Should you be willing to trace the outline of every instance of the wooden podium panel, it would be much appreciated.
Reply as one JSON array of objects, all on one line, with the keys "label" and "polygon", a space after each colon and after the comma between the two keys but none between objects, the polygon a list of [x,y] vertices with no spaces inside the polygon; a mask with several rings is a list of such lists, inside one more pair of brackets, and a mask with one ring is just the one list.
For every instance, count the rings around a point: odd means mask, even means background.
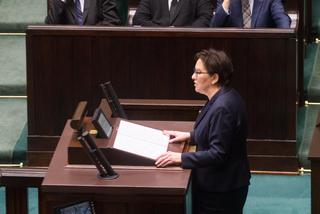
[{"label": "wooden podium panel", "polygon": [[118,179],[110,180],[105,180],[97,178],[97,171],[93,166],[85,165],[69,165],[67,161],[68,157],[68,147],[73,137],[73,131],[69,126],[69,121],[63,132],[51,162],[47,173],[43,181],[41,189],[42,198],[41,205],[41,213],[52,214],[55,207],[83,200],[90,200],[94,202],[97,213],[119,214],[149,213],[147,214],[158,213],[185,213],[190,211],[186,202],[191,200],[190,195],[191,194],[190,181],[191,170],[184,170],[179,167],[175,167],[159,169],[153,166],[117,166],[113,168],[119,175]]}]

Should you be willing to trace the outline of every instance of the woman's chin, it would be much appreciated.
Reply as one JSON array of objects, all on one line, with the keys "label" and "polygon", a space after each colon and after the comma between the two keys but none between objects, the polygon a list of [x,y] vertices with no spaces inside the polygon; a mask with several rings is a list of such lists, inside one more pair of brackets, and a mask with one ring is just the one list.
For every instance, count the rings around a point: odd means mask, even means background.
[{"label": "woman's chin", "polygon": [[200,93],[199,90],[199,89],[196,84],[194,87],[195,92]]}]

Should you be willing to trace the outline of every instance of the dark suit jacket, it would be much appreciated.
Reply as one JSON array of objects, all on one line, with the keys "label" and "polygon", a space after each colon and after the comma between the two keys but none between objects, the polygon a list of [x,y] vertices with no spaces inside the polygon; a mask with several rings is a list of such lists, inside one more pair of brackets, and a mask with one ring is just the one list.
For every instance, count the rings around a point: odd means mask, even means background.
[{"label": "dark suit jacket", "polygon": [[250,174],[246,148],[247,125],[245,109],[243,101],[239,94],[233,89],[224,87],[218,91],[204,107],[195,122],[194,129],[191,133],[191,141],[197,145],[197,152],[185,153],[182,154],[182,167],[185,168],[193,169],[193,183],[197,190],[208,192],[224,192],[249,185]]},{"label": "dark suit jacket", "polygon": [[213,11],[213,7],[210,0],[178,0],[176,12],[173,19],[170,21],[169,9],[168,4],[168,0],[141,0],[139,4],[135,14],[133,18],[133,25],[150,26],[181,26],[204,27],[208,27],[212,16]]},{"label": "dark suit jacket", "polygon": [[[115,0],[85,0],[84,7],[83,15],[84,21],[84,25],[120,25],[120,20],[116,6]],[[52,0],[49,9],[48,14],[45,20],[45,24],[67,24],[76,25],[75,18],[75,12],[74,1],[72,0],[67,3],[64,3],[59,0]]]},{"label": "dark suit jacket", "polygon": [[[282,5],[282,0],[254,0],[253,8],[252,12],[251,25],[252,28],[290,28],[291,20],[284,10],[283,3]],[[217,8],[214,16],[211,21],[210,25],[213,27],[243,27],[243,21],[241,0],[232,0],[230,4],[229,13],[228,15],[223,9],[222,4],[223,0],[217,0]]]}]

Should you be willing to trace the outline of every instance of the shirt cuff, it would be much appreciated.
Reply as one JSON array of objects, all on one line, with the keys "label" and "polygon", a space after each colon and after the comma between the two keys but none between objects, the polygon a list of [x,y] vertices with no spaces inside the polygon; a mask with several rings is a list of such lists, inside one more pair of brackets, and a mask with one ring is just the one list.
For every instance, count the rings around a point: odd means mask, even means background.
[{"label": "shirt cuff", "polygon": [[228,15],[230,15],[230,12],[226,10],[225,9],[222,5],[222,7],[224,12]]}]

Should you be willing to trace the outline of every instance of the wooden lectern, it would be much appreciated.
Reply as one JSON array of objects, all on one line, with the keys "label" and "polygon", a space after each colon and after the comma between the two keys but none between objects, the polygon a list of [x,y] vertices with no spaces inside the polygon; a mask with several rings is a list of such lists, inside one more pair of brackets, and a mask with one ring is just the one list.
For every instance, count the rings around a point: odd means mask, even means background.
[{"label": "wooden lectern", "polygon": [[[113,166],[114,170],[119,174],[119,178],[112,180],[106,180],[97,178],[97,169],[92,165],[90,165],[89,159],[76,140],[76,136],[74,131],[70,126],[70,119],[66,125],[58,144],[41,188],[42,199],[40,209],[42,213],[54,213],[55,208],[81,201],[92,201],[95,207],[96,213],[120,214],[139,213],[139,214],[168,213],[191,213],[191,179],[190,181],[191,170],[186,170],[179,167],[155,168],[153,161],[147,159],[112,149],[113,142],[116,134],[114,130],[110,139],[96,139],[97,144],[107,157]],[[133,121],[152,128],[188,131],[192,129],[193,122],[151,121]],[[170,144],[168,150],[177,151],[183,151],[184,146],[177,144]],[[115,128],[119,123],[119,119],[112,119],[111,122]],[[92,127],[90,122],[86,122],[88,128]]]}]

